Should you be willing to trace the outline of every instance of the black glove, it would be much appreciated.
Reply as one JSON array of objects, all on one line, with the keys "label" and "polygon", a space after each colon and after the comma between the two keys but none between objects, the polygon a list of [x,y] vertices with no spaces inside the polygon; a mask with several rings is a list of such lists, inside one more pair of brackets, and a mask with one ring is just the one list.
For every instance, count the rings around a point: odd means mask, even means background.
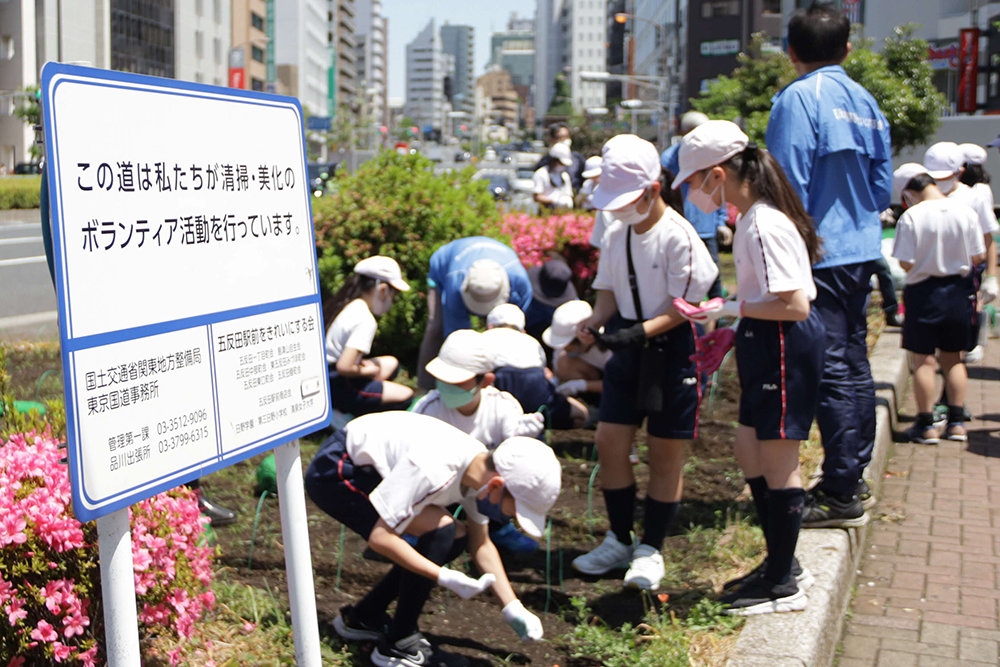
[{"label": "black glove", "polygon": [[595,337],[598,347],[603,350],[608,350],[615,351],[633,346],[638,346],[644,344],[646,340],[646,335],[641,321],[629,327],[610,334],[602,334],[593,328],[589,329],[590,333]]}]

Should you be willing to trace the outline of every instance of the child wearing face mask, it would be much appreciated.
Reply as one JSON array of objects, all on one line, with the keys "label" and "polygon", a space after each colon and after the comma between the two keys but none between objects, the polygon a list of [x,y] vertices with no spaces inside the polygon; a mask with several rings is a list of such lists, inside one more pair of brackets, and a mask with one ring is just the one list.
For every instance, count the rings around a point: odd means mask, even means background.
[{"label": "child wearing face mask", "polygon": [[553,208],[572,208],[574,204],[572,181],[569,169],[574,163],[572,152],[567,144],[557,143],[550,148],[547,164],[537,169],[533,177],[533,186],[534,200],[541,205]]},{"label": "child wearing face mask", "polygon": [[[633,135],[618,135],[604,145],[601,180],[594,193],[594,207],[611,212],[617,222],[607,230],[593,287],[599,292],[591,315],[578,322],[574,336],[584,347],[595,343],[613,352],[604,369],[596,438],[601,468],[600,477],[611,530],[602,543],[592,551],[573,560],[575,569],[594,576],[627,567],[624,581],[627,586],[656,591],[665,571],[660,549],[667,531],[677,513],[682,493],[684,446],[697,435],[700,384],[691,357],[695,351],[694,327],[680,316],[672,302],[676,298],[697,302],[704,298],[719,271],[691,224],[661,200],[659,179],[662,169],[657,149],[649,142]],[[650,478],[646,493],[641,542],[632,540],[637,486],[629,456],[638,427],[647,421]]]},{"label": "child wearing face mask", "polygon": [[324,320],[330,323],[326,337],[326,351],[332,404],[335,409],[356,416],[384,410],[408,409],[413,397],[413,390],[401,384],[390,381],[396,374],[400,362],[393,356],[365,357],[370,351],[377,329],[377,319],[389,311],[396,293],[409,290],[409,285],[403,280],[398,262],[388,257],[374,256],[360,261],[341,289],[326,302],[324,309]]},{"label": "child wearing face mask", "polygon": [[[679,155],[680,171],[672,186],[689,183],[688,199],[707,213],[728,201],[740,211],[733,244],[739,300],[703,306],[685,315],[700,323],[728,316],[740,318],[735,340],[741,395],[735,453],[750,487],[768,549],[764,563],[747,576],[728,583],[723,589],[730,590],[721,600],[729,614],[742,615],[795,611],[806,608],[805,588],[812,583],[812,576],[793,557],[806,501],[799,469],[799,443],[808,436],[817,408],[824,357],[826,330],[816,309],[810,307],[817,294],[811,268],[819,258],[819,241],[811,219],[774,157],[753,142],[731,121],[708,121],[684,137]],[[721,340],[725,330],[714,333]]]},{"label": "child wearing face mask", "polygon": [[[544,417],[538,413],[525,414],[518,400],[510,394],[494,387],[496,363],[484,334],[466,328],[451,333],[444,342],[437,357],[427,364],[427,372],[436,380],[436,388],[419,399],[413,407],[413,412],[430,416],[452,425],[492,450],[509,438],[516,436],[537,437],[544,428]],[[490,536],[498,546],[517,552],[528,552],[538,549],[537,542],[518,532],[511,523],[495,527]]]}]

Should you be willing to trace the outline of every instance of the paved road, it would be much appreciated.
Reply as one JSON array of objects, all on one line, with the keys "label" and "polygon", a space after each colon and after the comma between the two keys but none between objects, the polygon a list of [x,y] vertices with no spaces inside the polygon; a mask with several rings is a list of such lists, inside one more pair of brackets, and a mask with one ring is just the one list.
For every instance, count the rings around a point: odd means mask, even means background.
[{"label": "paved road", "polygon": [[[969,367],[970,379],[966,403],[975,420],[966,424],[970,434],[968,443],[942,441],[940,445],[897,444],[888,466],[877,513],[883,518],[872,525],[842,643],[838,667],[970,667],[1000,664],[1000,458],[1000,340],[990,339],[984,361]],[[910,395],[902,409],[912,415],[916,410]]]},{"label": "paved road", "polygon": [[41,237],[41,227],[38,223],[0,225],[0,303],[0,337],[6,340],[48,338],[59,337],[56,325],[56,298],[46,265]]}]

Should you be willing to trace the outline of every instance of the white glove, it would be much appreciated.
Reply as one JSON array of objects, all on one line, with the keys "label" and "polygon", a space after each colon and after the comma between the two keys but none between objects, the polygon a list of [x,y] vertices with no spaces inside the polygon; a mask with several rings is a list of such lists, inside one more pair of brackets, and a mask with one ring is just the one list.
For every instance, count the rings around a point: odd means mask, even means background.
[{"label": "white glove", "polygon": [[732,229],[727,224],[717,226],[717,239],[719,244],[726,246],[731,245],[734,237]]},{"label": "white glove", "polygon": [[522,640],[535,641],[541,640],[543,636],[543,627],[541,621],[537,616],[525,609],[522,603],[518,600],[514,600],[503,608],[502,613],[503,617],[514,630]]},{"label": "white glove", "polygon": [[464,599],[468,599],[482,592],[491,586],[495,581],[495,575],[487,573],[483,575],[478,579],[474,579],[457,571],[449,569],[445,567],[441,567],[437,581],[438,584],[445,587],[454,592]]},{"label": "white glove", "polygon": [[700,323],[713,322],[723,317],[730,317],[737,318],[742,316],[742,311],[743,301],[737,301],[725,300],[722,304],[704,311],[690,318],[695,321]]},{"label": "white glove", "polygon": [[583,379],[576,379],[574,380],[570,380],[558,385],[556,388],[557,393],[563,396],[574,396],[587,390],[587,381]]},{"label": "white glove", "polygon": [[995,301],[1000,295],[1000,285],[997,276],[987,276],[983,278],[981,286],[982,302],[984,305]]},{"label": "white glove", "polygon": [[515,431],[515,436],[537,437],[544,429],[544,416],[538,412],[523,415],[520,419]]}]

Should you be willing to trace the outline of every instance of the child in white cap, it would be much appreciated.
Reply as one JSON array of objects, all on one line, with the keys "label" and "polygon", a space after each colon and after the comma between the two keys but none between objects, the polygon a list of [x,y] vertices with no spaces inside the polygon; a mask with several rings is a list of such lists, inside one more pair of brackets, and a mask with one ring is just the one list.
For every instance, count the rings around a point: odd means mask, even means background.
[{"label": "child in white cap", "polygon": [[[515,518],[524,531],[538,538],[543,534],[547,514],[557,499],[561,484],[561,466],[550,448],[534,439],[513,437],[491,451],[468,435],[443,422],[423,415],[399,411],[356,418],[324,442],[305,474],[305,487],[311,498],[325,512],[367,540],[369,548],[393,561],[394,567],[356,604],[343,607],[333,624],[337,634],[349,641],[376,641],[371,661],[378,667],[420,667],[469,663],[432,645],[419,630],[418,619],[435,583],[467,599],[490,588],[501,602],[503,617],[523,640],[541,640],[543,633],[542,622],[517,599],[487,528],[489,520],[507,521]],[[467,549],[482,575],[474,578],[445,566]],[[466,521],[458,524],[446,507],[458,502],[464,506]],[[401,537],[404,533],[417,537],[415,547]],[[386,612],[395,599],[395,614],[390,619]]]},{"label": "child in white cap", "polygon": [[[980,286],[978,298],[977,315],[973,336],[976,346],[969,352],[967,360],[972,362],[981,360],[985,338],[984,316],[981,307],[991,303],[1000,297],[1000,282],[998,282],[997,249],[996,232],[985,237],[983,241],[990,239],[987,259],[984,265],[976,268],[980,278]],[[965,143],[958,145],[965,160],[959,182],[972,188],[974,193],[983,203],[985,208],[991,212],[995,211],[993,193],[990,184],[990,176],[985,167],[988,157],[986,149],[976,144]],[[992,265],[989,261],[992,254]]]},{"label": "child in white cap", "polygon": [[[601,468],[601,482],[611,529],[600,546],[573,561],[574,568],[586,574],[601,574],[626,567],[625,585],[656,591],[665,572],[660,547],[677,512],[681,498],[685,443],[696,437],[701,383],[690,357],[695,353],[694,326],[679,315],[672,302],[676,298],[697,302],[704,298],[719,271],[691,224],[661,200],[661,166],[657,149],[650,143],[634,135],[618,135],[604,145],[601,181],[594,193],[594,206],[610,212],[620,223],[607,230],[593,287],[599,292],[592,315],[578,324],[575,335],[585,346],[595,342],[615,353],[605,367],[596,438]],[[647,488],[641,542],[633,543],[636,482],[629,456],[637,430],[647,420],[650,481]],[[594,335],[604,325],[606,333]]]},{"label": "child in white cap", "polygon": [[583,210],[594,211],[595,216],[594,225],[588,243],[595,248],[600,248],[607,229],[614,221],[613,216],[609,212],[596,209],[593,203],[593,193],[600,182],[603,160],[603,156],[592,156],[585,161],[583,176],[586,179],[579,193]]},{"label": "child in white cap", "polygon": [[[525,414],[516,397],[493,386],[495,363],[487,345],[486,334],[469,329],[454,331],[445,341],[437,357],[427,365],[427,371],[436,381],[436,388],[419,399],[413,407],[414,412],[439,419],[468,434],[491,450],[507,439],[517,436],[536,437],[544,430],[544,417],[537,413]],[[538,548],[537,543],[516,531],[511,523],[494,530],[494,542],[507,549],[520,552],[532,551]]]},{"label": "child in white cap", "polygon": [[542,334],[543,342],[554,350],[552,368],[558,381],[557,392],[567,396],[574,396],[584,393],[600,393],[603,388],[602,376],[605,366],[614,354],[609,350],[602,350],[593,341],[584,345],[576,336],[577,325],[593,315],[593,309],[587,301],[575,300],[561,305],[555,311],[551,325]]},{"label": "child in white cap", "polygon": [[735,453],[752,492],[768,550],[764,563],[750,574],[726,585],[731,592],[721,598],[728,614],[745,615],[804,610],[806,603],[805,588],[812,583],[812,576],[796,562],[794,554],[806,500],[799,468],[799,442],[807,438],[816,413],[825,352],[826,331],[817,309],[811,308],[817,292],[810,267],[819,259],[820,245],[812,220],[774,157],[754,143],[731,121],[707,121],[683,138],[679,154],[680,171],[672,186],[689,183],[688,200],[709,214],[728,202],[739,210],[733,248],[738,284],[738,300],[710,303],[686,315],[701,323],[727,316],[740,318],[735,337],[737,363],[741,389],[739,423],[734,444]]},{"label": "child in white cap", "polygon": [[408,408],[413,396],[413,389],[389,380],[395,377],[400,363],[394,356],[367,358],[377,331],[377,319],[390,310],[395,294],[411,289],[403,278],[398,263],[390,257],[374,256],[360,261],[339,291],[327,301],[324,307],[324,319],[328,324],[326,339],[326,350],[332,404],[334,408],[355,416],[383,410]]},{"label": "child in white cap", "polygon": [[547,163],[536,170],[533,179],[533,187],[534,201],[544,207],[557,208],[572,208],[574,203],[572,182],[569,170],[574,162],[570,146],[563,143],[556,143],[550,149]]},{"label": "child in white cap", "polygon": [[940,434],[934,423],[933,406],[934,383],[939,361],[945,380],[948,404],[943,434],[949,440],[966,441],[964,407],[967,373],[961,357],[973,334],[973,316],[975,309],[975,287],[972,277],[974,268],[986,255],[977,213],[966,204],[943,195],[926,168],[910,162],[901,166],[894,174],[894,201],[901,201],[906,208],[897,225],[893,255],[907,273],[904,296],[907,312],[903,325],[902,347],[911,353],[914,381],[914,393],[918,410],[917,421],[907,432],[908,440],[925,444],[937,444]]}]

